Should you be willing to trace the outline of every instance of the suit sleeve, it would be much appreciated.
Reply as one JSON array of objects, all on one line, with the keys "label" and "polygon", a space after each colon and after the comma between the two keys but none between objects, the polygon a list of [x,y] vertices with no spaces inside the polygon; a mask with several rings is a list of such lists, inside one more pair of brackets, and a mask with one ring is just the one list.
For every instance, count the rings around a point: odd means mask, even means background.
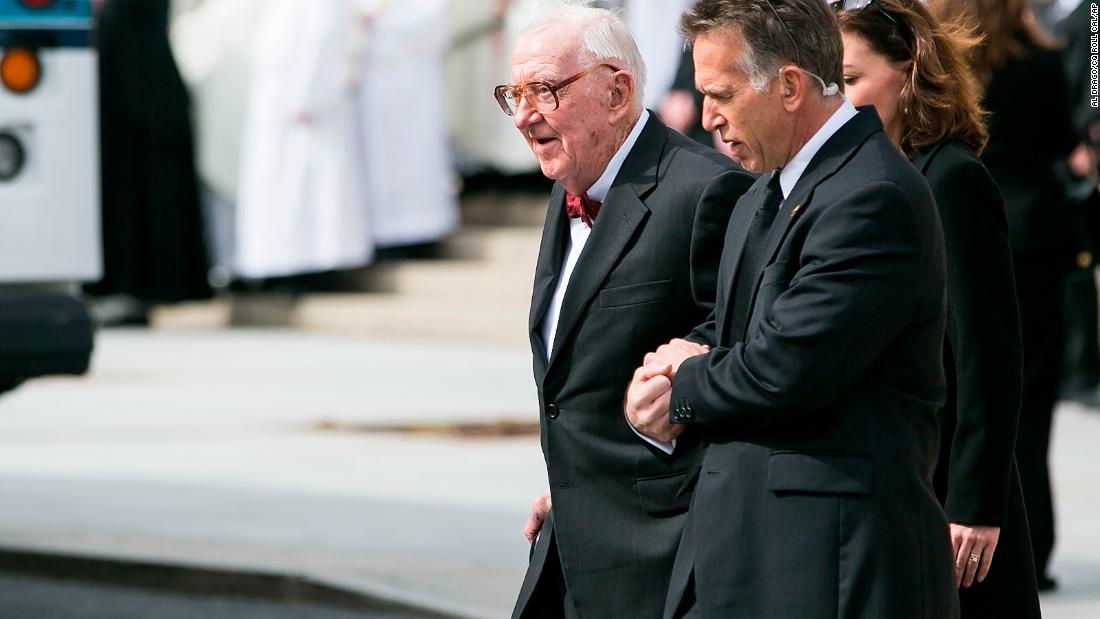
[{"label": "suit sleeve", "polygon": [[715,347],[708,353],[684,361],[673,384],[672,401],[686,403],[693,413],[689,423],[761,428],[781,425],[811,411],[824,409],[844,395],[911,321],[922,318],[916,314],[933,268],[942,268],[942,264],[924,248],[939,246],[930,239],[933,218],[919,213],[908,193],[892,182],[874,182],[852,191],[846,198],[823,209],[806,232],[799,265],[789,283],[770,306],[756,309],[764,312],[744,341],[729,348]]},{"label": "suit sleeve", "polygon": [[688,334],[683,338],[694,343],[712,346],[716,343],[717,335],[716,311],[712,310],[705,321],[697,326]]},{"label": "suit sleeve", "polygon": [[691,289],[696,305],[703,310],[708,317],[706,321],[695,328],[685,339],[701,344],[714,345],[716,337],[714,312],[719,266],[726,233],[734,206],[755,182],[756,177],[742,170],[731,170],[722,173],[710,181],[704,189],[695,213],[691,242],[690,259]]},{"label": "suit sleeve", "polygon": [[998,527],[1004,522],[1021,396],[1022,370],[1022,346],[1007,226],[1002,199],[994,181],[977,161],[968,164],[930,167],[928,179],[932,185],[943,224],[947,254],[947,352],[958,376],[955,397],[957,424],[951,442],[948,488],[945,509],[950,521]]}]

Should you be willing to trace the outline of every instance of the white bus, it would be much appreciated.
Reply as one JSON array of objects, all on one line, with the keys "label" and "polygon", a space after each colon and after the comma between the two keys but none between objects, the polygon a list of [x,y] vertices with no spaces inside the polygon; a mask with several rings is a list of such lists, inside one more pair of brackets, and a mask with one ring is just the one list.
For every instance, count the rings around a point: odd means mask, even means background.
[{"label": "white bus", "polygon": [[102,271],[100,217],[97,68],[93,37],[93,12],[90,0],[0,0],[0,392],[29,377],[58,373],[79,374],[86,370],[91,351],[92,333],[86,310],[79,300],[80,283],[99,279]]}]

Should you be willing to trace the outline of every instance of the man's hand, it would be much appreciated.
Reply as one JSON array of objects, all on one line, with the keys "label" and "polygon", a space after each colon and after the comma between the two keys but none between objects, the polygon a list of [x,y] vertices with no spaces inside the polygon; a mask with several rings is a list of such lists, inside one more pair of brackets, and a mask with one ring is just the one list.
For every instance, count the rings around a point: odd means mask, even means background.
[{"label": "man's hand", "polygon": [[698,344],[682,339],[673,339],[668,343],[661,346],[655,351],[646,355],[643,362],[644,365],[659,364],[670,364],[671,372],[668,376],[672,380],[683,361],[694,356],[705,354],[710,350],[709,346]]},{"label": "man's hand", "polygon": [[653,363],[637,369],[627,392],[624,407],[628,422],[640,433],[660,442],[669,443],[679,436],[684,429],[682,425],[669,423],[669,409],[672,383],[670,378],[673,370],[671,365],[666,363]]},{"label": "man's hand", "polygon": [[[949,526],[951,539],[955,556],[955,567],[956,585],[968,588],[976,581],[981,583],[988,574],[999,538],[1000,527],[975,526],[951,522]],[[978,556],[977,560],[971,559]]]},{"label": "man's hand", "polygon": [[537,537],[548,514],[551,509],[551,498],[548,494],[536,498],[532,501],[531,512],[524,526],[524,535],[527,539],[529,543],[533,543]]}]

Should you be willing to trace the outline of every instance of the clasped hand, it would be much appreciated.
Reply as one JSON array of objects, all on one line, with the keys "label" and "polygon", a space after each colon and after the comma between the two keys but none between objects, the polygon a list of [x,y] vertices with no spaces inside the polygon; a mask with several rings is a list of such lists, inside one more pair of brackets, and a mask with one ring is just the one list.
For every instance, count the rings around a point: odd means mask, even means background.
[{"label": "clasped hand", "polygon": [[668,443],[677,438],[683,431],[683,425],[670,423],[669,411],[672,383],[683,361],[691,357],[707,353],[710,347],[679,339],[675,339],[644,356],[643,365],[636,370],[625,397],[624,408],[628,421],[638,432],[657,441]]}]

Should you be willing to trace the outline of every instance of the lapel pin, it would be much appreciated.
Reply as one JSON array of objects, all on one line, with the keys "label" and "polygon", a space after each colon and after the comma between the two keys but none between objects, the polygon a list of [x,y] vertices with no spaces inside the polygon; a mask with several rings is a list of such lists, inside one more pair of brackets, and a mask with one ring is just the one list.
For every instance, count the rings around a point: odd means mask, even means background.
[{"label": "lapel pin", "polygon": [[794,218],[800,209],[802,205],[803,204],[796,204],[791,211],[790,216],[792,218]]}]

